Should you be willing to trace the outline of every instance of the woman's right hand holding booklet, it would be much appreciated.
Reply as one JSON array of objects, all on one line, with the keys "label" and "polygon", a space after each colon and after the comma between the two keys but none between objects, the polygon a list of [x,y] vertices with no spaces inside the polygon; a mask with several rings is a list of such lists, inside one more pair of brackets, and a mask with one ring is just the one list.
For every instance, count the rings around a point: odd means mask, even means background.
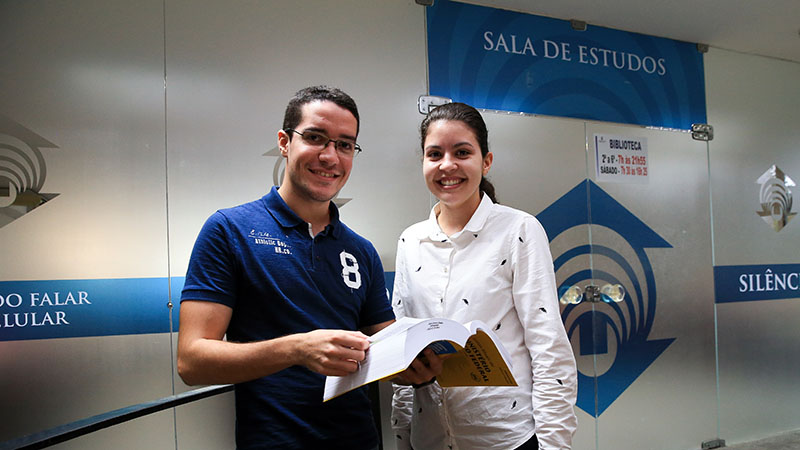
[{"label": "woman's right hand holding booklet", "polygon": [[418,355],[407,369],[400,373],[391,380],[393,383],[403,385],[411,385],[418,387],[432,383],[435,379],[442,371],[442,360],[431,348],[426,348]]}]

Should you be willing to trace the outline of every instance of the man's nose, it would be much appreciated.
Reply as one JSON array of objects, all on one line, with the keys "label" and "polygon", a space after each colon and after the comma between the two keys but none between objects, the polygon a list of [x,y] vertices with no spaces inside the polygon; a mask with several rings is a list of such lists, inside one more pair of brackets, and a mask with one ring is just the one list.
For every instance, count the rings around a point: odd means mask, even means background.
[{"label": "man's nose", "polygon": [[338,159],[338,152],[336,148],[336,141],[330,140],[320,151],[319,158],[327,160],[333,160]]}]

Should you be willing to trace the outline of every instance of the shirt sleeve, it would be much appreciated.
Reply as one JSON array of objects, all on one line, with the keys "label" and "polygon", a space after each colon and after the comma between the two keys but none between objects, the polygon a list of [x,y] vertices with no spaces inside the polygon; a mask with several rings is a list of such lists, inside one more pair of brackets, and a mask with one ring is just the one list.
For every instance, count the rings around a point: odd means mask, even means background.
[{"label": "shirt sleeve", "polygon": [[373,325],[394,319],[394,314],[390,305],[386,285],[384,269],[379,256],[373,245],[369,243],[370,267],[369,281],[370,280],[369,290],[361,311],[360,327]]},{"label": "shirt sleeve", "polygon": [[512,261],[514,273],[512,291],[515,306],[525,331],[524,339],[531,356],[531,370],[533,382],[532,396],[536,433],[542,449],[571,449],[572,437],[577,427],[577,420],[574,410],[577,392],[577,371],[574,356],[562,322],[557,298],[555,277],[548,239],[540,223],[533,216],[526,216],[517,231],[510,236],[512,250]]},{"label": "shirt sleeve", "polygon": [[181,297],[181,301],[188,300],[200,300],[221,303],[233,308],[235,301],[235,282],[236,264],[227,231],[227,219],[218,211],[209,217],[201,229],[193,248]]},{"label": "shirt sleeve", "polygon": [[[391,420],[398,450],[410,450],[410,432],[413,407],[413,387],[393,384],[394,396],[393,394]],[[392,298],[392,305],[396,318],[400,319],[406,316],[404,305],[408,295],[408,287],[406,283],[405,258],[402,242],[398,241],[395,275]]]}]

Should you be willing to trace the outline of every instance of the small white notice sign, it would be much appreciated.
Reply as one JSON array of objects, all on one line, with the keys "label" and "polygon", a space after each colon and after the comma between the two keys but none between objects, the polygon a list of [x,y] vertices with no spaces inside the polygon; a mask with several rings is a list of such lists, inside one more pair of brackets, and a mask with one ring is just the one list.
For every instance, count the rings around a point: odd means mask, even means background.
[{"label": "small white notice sign", "polygon": [[647,139],[643,137],[635,137],[600,134],[594,134],[596,165],[596,181],[639,183],[646,183],[648,179],[648,162]]}]

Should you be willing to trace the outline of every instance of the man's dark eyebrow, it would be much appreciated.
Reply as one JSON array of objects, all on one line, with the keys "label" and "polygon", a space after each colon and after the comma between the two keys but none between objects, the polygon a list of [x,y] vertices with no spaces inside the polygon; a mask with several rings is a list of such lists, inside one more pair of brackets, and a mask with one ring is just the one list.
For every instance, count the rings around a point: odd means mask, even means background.
[{"label": "man's dark eyebrow", "polygon": [[[330,138],[328,134],[327,130],[323,129],[323,128],[311,126],[312,127],[305,128],[302,132],[311,131],[326,135]],[[339,139],[343,139],[350,140],[355,142],[357,138],[349,135],[343,135],[338,138]]]},{"label": "man's dark eyebrow", "polygon": [[326,134],[326,131],[324,129],[317,127],[310,126],[303,129],[302,132],[312,131],[315,132],[323,134]]}]

